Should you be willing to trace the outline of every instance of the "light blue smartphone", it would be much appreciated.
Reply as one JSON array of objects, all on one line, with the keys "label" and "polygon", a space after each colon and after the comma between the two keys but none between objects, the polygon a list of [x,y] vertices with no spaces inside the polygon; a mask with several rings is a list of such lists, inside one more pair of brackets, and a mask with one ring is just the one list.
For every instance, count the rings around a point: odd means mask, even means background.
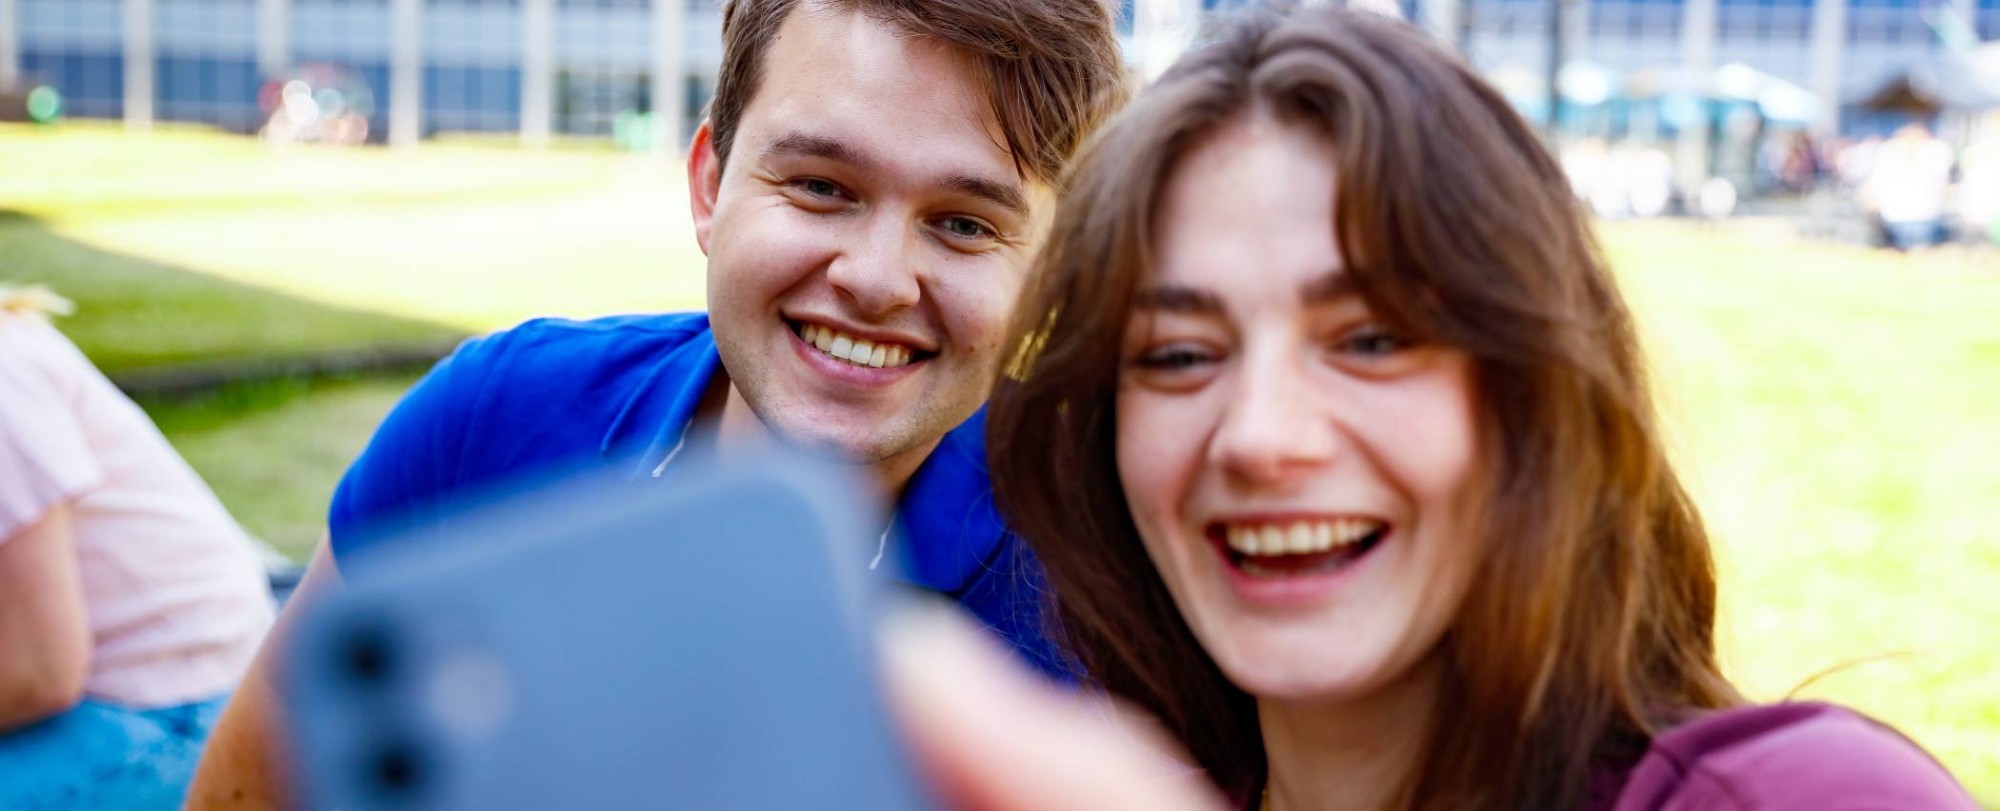
[{"label": "light blue smartphone", "polygon": [[879,691],[870,644],[870,617],[883,596],[865,567],[877,543],[872,511],[845,471],[790,457],[681,479],[670,488],[596,479],[574,482],[405,530],[415,536],[341,565],[346,587],[307,607],[293,636],[283,676],[301,793],[314,809],[476,811],[523,809],[920,809],[934,806],[907,758]]}]

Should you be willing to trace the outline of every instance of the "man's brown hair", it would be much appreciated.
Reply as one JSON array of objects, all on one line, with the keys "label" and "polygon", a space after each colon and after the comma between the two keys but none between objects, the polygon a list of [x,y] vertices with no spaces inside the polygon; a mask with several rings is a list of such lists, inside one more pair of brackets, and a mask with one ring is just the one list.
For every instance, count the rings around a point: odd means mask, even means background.
[{"label": "man's brown hair", "polygon": [[717,162],[726,166],[737,125],[759,87],[766,55],[784,20],[803,4],[863,13],[908,35],[943,42],[967,58],[975,79],[984,89],[1019,173],[1054,185],[1083,140],[1126,95],[1125,71],[1114,33],[1112,11],[1102,0],[728,0],[723,13],[723,56],[715,94],[708,111]]},{"label": "man's brown hair", "polygon": [[1011,329],[1014,363],[989,402],[988,445],[996,499],[1010,525],[1027,537],[1048,574],[1060,634],[1095,682],[1160,717],[1210,777],[1241,803],[1253,803],[1267,773],[1256,700],[1227,679],[1187,627],[1143,545],[1120,486],[1115,443],[1120,351],[1134,300],[1151,273],[1159,196],[1191,148],[1232,123],[1263,115],[1324,137],[1337,155],[1333,230],[1346,268],[1374,312],[1405,333],[1465,351],[1474,359],[1485,498],[1478,574],[1440,648],[1445,675],[1426,740],[1425,758],[1405,786],[1403,807],[1427,810],[1583,808],[1595,776],[1630,766],[1655,732],[1699,712],[1740,701],[1714,659],[1716,583],[1707,534],[1665,454],[1634,324],[1561,168],[1507,102],[1459,61],[1408,25],[1364,13],[1324,11],[1291,17],[1249,17],[1215,34],[1105,125],[1078,162]]}]

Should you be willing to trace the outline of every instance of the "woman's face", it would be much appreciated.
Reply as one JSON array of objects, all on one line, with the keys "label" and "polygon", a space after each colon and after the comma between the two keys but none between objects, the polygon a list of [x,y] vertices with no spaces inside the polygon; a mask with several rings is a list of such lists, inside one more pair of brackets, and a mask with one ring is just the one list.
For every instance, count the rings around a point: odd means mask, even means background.
[{"label": "woman's face", "polygon": [[1333,230],[1335,173],[1332,145],[1311,132],[1255,116],[1212,135],[1184,156],[1167,184],[1155,235],[1157,267],[1135,301],[1123,348],[1117,406],[1117,462],[1130,509],[1148,553],[1194,634],[1234,684],[1260,697],[1313,703],[1360,700],[1428,661],[1462,601],[1474,569],[1475,400],[1467,355],[1455,349],[1415,342],[1379,321],[1345,276]]}]

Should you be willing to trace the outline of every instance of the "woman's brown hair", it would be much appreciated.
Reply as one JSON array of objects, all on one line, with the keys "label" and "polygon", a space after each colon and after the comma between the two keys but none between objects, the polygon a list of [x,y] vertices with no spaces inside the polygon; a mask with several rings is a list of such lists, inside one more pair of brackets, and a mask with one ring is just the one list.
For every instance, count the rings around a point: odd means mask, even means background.
[{"label": "woman's brown hair", "polygon": [[1349,273],[1376,314],[1399,328],[1466,352],[1474,361],[1485,508],[1478,574],[1439,651],[1446,676],[1421,763],[1403,791],[1409,808],[1576,808],[1588,801],[1594,777],[1633,763],[1655,732],[1694,713],[1739,701],[1713,657],[1715,579],[1706,530],[1665,456],[1632,321],[1561,170],[1517,113],[1459,61],[1404,23],[1362,13],[1321,11],[1233,20],[1107,124],[1074,167],[1066,197],[1013,323],[1016,356],[990,404],[988,430],[995,495],[1012,525],[1030,540],[1049,576],[1058,634],[1095,682],[1157,714],[1225,791],[1247,802],[1264,780],[1266,768],[1254,699],[1229,683],[1189,631],[1144,550],[1126,506],[1115,464],[1115,399],[1129,306],[1148,273],[1159,193],[1190,146],[1232,122],[1258,114],[1324,134],[1337,154],[1334,228]]}]

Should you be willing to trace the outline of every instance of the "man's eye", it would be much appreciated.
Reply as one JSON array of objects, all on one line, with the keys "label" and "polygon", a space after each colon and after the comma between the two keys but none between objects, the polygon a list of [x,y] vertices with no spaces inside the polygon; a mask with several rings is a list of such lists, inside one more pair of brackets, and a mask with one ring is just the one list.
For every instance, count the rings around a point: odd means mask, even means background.
[{"label": "man's eye", "polygon": [[994,229],[979,220],[967,217],[949,217],[942,220],[940,224],[945,231],[955,237],[968,240],[985,239],[997,236]]},{"label": "man's eye", "polygon": [[817,197],[836,197],[842,195],[842,189],[837,185],[827,180],[819,178],[804,178],[793,181],[794,187],[809,195]]}]

